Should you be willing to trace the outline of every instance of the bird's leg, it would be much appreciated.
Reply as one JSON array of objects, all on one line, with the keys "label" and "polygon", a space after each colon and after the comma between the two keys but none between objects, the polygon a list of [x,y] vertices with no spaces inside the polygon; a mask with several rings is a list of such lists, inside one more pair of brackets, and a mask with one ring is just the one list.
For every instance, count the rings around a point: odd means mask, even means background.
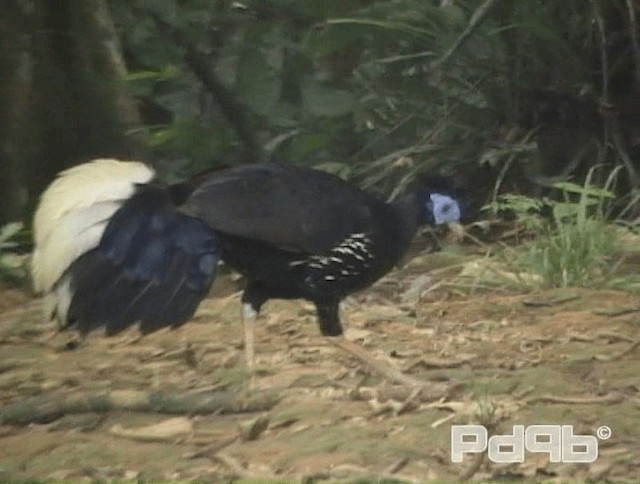
[{"label": "bird's leg", "polygon": [[339,336],[343,334],[343,330],[339,316],[339,300],[331,300],[329,301],[315,302],[317,313],[317,319],[322,335],[327,336]]},{"label": "bird's leg", "polygon": [[242,302],[242,311],[241,315],[242,319],[244,335],[244,343],[246,363],[248,369],[252,371],[254,367],[255,349],[255,329],[258,312],[250,302]]},{"label": "bird's leg", "polygon": [[245,354],[247,367],[249,371],[253,371],[255,360],[255,333],[256,321],[262,305],[267,299],[267,297],[259,284],[250,282],[247,286],[242,296],[242,312],[241,316],[243,324]]},{"label": "bird's leg", "polygon": [[414,386],[422,386],[426,383],[407,375],[404,375],[401,371],[392,365],[379,360],[367,352],[359,345],[342,337],[343,331],[339,316],[339,301],[315,302],[318,318],[318,322],[321,331],[324,336],[331,336],[328,339],[330,343],[358,359],[372,370],[386,378],[396,383],[408,384]]}]

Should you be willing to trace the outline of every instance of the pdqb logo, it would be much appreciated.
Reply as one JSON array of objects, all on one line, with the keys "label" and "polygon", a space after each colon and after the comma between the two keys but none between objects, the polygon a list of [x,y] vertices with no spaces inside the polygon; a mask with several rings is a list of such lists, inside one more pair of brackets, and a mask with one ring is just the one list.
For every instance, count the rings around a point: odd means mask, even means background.
[{"label": "pdqb logo", "polygon": [[[455,463],[462,463],[465,454],[481,453],[486,451],[490,460],[496,463],[515,463],[524,461],[525,451],[536,453],[548,453],[550,462],[575,463],[587,463],[594,462],[598,456],[598,438],[592,435],[574,435],[572,425],[531,425],[526,427],[522,425],[514,425],[512,434],[488,436],[487,429],[481,425],[452,425],[451,430],[451,460]],[[611,437],[611,430],[607,427],[600,427],[597,432],[599,438],[604,439]]]}]

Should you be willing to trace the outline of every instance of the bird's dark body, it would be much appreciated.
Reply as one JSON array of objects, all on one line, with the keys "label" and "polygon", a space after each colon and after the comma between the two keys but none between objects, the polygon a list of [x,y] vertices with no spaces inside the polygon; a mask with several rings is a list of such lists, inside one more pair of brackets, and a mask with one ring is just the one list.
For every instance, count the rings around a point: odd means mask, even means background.
[{"label": "bird's dark body", "polygon": [[182,208],[184,212],[199,218],[216,230],[229,235],[261,242],[293,252],[318,253],[328,251],[351,233],[360,232],[370,227],[377,208],[385,205],[382,201],[348,184],[336,176],[316,170],[274,163],[263,163],[234,168],[215,173],[193,191]]},{"label": "bird's dark body", "polygon": [[[313,170],[276,164],[265,164],[244,167],[213,177],[194,192],[185,206],[185,210],[201,218],[210,226],[218,229],[223,260],[243,274],[248,282],[242,301],[248,303],[258,312],[265,301],[272,298],[289,299],[301,298],[314,302],[318,308],[320,329],[326,335],[338,335],[343,332],[338,318],[338,302],[350,293],[367,287],[389,271],[405,251],[417,225],[417,210],[410,212],[407,218],[397,206],[388,204],[346,183],[335,176]],[[232,208],[227,209],[223,200]]]},{"label": "bird's dark body", "polygon": [[[340,300],[352,292],[366,288],[388,272],[404,254],[419,224],[456,219],[460,211],[452,198],[425,189],[408,195],[394,203],[387,203],[325,172],[275,163],[261,163],[221,170],[189,182],[169,187],[157,187],[148,183],[131,185],[133,194],[125,199],[110,219],[100,218],[97,204],[95,220],[80,218],[86,212],[78,211],[78,220],[89,228],[109,220],[96,246],[75,259],[52,288],[57,298],[57,316],[64,325],[77,327],[85,332],[103,325],[111,335],[139,321],[142,332],[183,324],[191,317],[213,281],[218,261],[222,260],[243,274],[247,280],[242,302],[258,313],[263,303],[272,298],[310,300],[316,305],[320,329],[324,335],[335,336],[342,334],[338,308]],[[117,161],[97,161],[96,168],[124,171]],[[94,166],[87,164],[80,173],[90,175]],[[438,221],[433,207],[439,203]]]},{"label": "bird's dark body", "polygon": [[[221,235],[223,259],[246,277],[247,282],[242,301],[249,304],[258,312],[263,303],[269,299],[305,299],[313,302],[319,307],[331,308],[335,306],[330,318],[320,317],[318,321],[323,334],[333,336],[343,333],[337,314],[337,306],[340,300],[351,293],[366,288],[390,270],[401,254],[390,254],[392,257],[380,258],[381,252],[388,252],[388,248],[396,246],[391,244],[384,246],[368,243],[366,251],[355,252],[359,247],[348,249],[344,246],[338,246],[339,252],[329,251],[322,254],[293,253],[254,241]],[[364,244],[358,237],[354,242]]]}]

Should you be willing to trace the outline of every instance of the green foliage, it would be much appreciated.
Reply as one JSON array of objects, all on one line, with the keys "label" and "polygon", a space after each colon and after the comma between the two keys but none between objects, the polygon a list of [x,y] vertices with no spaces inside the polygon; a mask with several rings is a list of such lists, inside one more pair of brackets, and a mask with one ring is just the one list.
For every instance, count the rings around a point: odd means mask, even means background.
[{"label": "green foliage", "polygon": [[20,245],[20,241],[26,237],[24,226],[22,223],[16,222],[10,223],[0,228],[0,281],[16,284],[21,284],[25,283],[28,277],[28,262],[29,258],[28,254],[20,254],[15,251]]},{"label": "green foliage", "polygon": [[550,286],[559,287],[577,286],[594,287],[602,287],[611,275],[613,266],[612,259],[617,251],[615,232],[602,219],[592,218],[586,218],[580,224],[576,220],[558,225],[554,231],[546,238],[532,243],[522,260],[536,270]]},{"label": "green foliage", "polygon": [[[567,182],[556,183],[555,187],[563,193],[563,201],[546,200],[542,201],[523,196],[513,195],[501,197],[497,202],[485,208],[493,210],[509,210],[531,230],[537,232],[538,236],[532,241],[515,250],[515,263],[520,270],[540,275],[547,286],[555,287],[583,286],[588,287],[603,287],[615,274],[616,262],[621,256],[617,230],[606,219],[606,208],[613,195],[607,188],[613,181],[616,171],[612,173],[605,188],[594,187],[590,183],[594,170],[591,170],[583,186]],[[546,210],[550,215],[546,218],[541,214]]]},{"label": "green foliage", "polygon": [[485,206],[484,209],[490,211],[495,214],[501,212],[510,212],[516,215],[519,222],[523,224],[528,231],[541,232],[545,225],[540,213],[544,206],[544,201],[524,195],[514,194],[505,194],[500,196],[497,200]]},{"label": "green foliage", "polygon": [[[542,102],[531,94],[541,90],[557,90],[580,99],[596,99],[602,92],[601,44],[595,26],[604,18],[618,65],[633,64],[624,11],[611,3],[574,0],[559,2],[533,2],[526,0],[498,2],[485,15],[477,15],[486,1],[443,2],[432,0],[328,0],[305,2],[290,0],[247,0],[243,2],[192,0],[178,3],[173,0],[113,0],[110,5],[128,60],[130,74],[124,78],[134,94],[172,113],[172,121],[147,119],[155,158],[187,160],[186,171],[197,171],[204,167],[237,162],[243,146],[215,99],[184,62],[184,50],[145,14],[151,11],[182,34],[205,55],[226,86],[245,108],[259,142],[274,159],[303,164],[341,163],[345,174],[365,187],[373,186],[393,196],[423,172],[464,173],[472,176],[485,163],[504,175],[508,172],[535,174],[546,161],[535,141],[536,114]],[[599,147],[597,162],[618,161],[619,154],[608,149],[616,143],[601,139],[602,132],[585,134]],[[456,49],[450,50],[473,23],[470,36]],[[492,181],[471,188],[485,194]],[[580,138],[576,143],[582,147],[589,139]]]}]

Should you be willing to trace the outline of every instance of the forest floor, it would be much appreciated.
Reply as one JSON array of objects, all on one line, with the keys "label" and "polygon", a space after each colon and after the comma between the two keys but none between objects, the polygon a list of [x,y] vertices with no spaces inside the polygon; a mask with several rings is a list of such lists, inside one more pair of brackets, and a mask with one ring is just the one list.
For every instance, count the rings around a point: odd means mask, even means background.
[{"label": "forest floor", "polygon": [[[43,321],[39,301],[16,289],[0,288],[0,480],[51,479],[128,479],[133,480],[248,479],[395,479],[401,481],[452,480],[458,479],[547,481],[586,480],[634,481],[640,474],[640,298],[624,292],[580,289],[525,292],[460,289],[459,268],[446,253],[419,256],[369,289],[345,301],[343,312],[347,337],[376,357],[426,385],[394,384],[320,336],[310,304],[300,301],[270,301],[265,307],[256,332],[257,370],[252,379],[245,372],[237,287],[229,276],[223,276],[192,322],[174,331],[163,331],[141,338],[133,331],[109,339],[93,334],[76,348],[74,333],[57,333],[52,323]],[[451,463],[451,424],[485,424],[491,434],[511,434],[514,425],[555,424],[573,426],[573,434],[597,436],[599,458],[590,464],[550,462],[548,453],[527,453],[523,463],[492,463],[485,454],[466,455],[463,463]]]}]

